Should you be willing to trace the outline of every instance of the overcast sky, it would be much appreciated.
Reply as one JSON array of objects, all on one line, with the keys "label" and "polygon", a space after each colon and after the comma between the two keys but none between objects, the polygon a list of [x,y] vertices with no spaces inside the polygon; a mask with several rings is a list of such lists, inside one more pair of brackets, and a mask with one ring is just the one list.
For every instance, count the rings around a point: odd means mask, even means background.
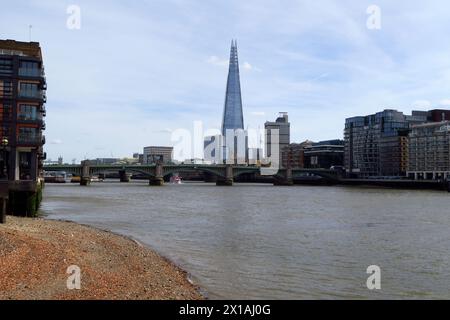
[{"label": "overcast sky", "polygon": [[[313,1],[261,0],[212,1],[164,0],[131,1],[61,0],[16,0],[3,3],[0,15],[0,38],[29,41],[29,25],[32,25],[32,40],[42,44],[48,84],[46,147],[48,157],[54,160],[61,154],[66,162],[87,158],[131,156],[148,145],[170,145],[171,131],[180,128],[193,130],[193,121],[203,121],[205,128],[220,128],[225,94],[227,68],[231,39],[238,39],[245,126],[256,128],[268,120],[274,120],[280,111],[289,111],[293,142],[342,138],[345,117],[369,114],[388,107],[409,113],[413,109],[450,108],[450,4],[446,1],[347,1],[317,0]],[[381,29],[367,29],[367,8],[374,3],[381,9]],[[77,4],[81,10],[81,29],[67,29],[67,7]]]}]

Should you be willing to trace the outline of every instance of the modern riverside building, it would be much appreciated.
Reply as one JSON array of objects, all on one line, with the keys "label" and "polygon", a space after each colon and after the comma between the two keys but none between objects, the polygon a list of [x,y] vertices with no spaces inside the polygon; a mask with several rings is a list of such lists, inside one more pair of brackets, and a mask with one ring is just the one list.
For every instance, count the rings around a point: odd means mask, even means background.
[{"label": "modern riverside building", "polygon": [[277,156],[279,165],[283,167],[283,150],[290,145],[290,125],[288,115],[286,112],[282,112],[276,120],[275,122],[266,122],[265,125],[266,140],[265,138],[266,157],[270,158],[273,156]]},{"label": "modern riverside building", "polygon": [[[409,136],[409,164],[407,173],[408,177],[417,180],[431,180],[450,179],[450,121],[443,121],[412,126]],[[436,117],[432,117],[433,120],[443,119],[437,115],[442,115],[442,112],[436,112]]]},{"label": "modern riverside building", "polygon": [[160,163],[164,164],[167,163],[171,163],[173,158],[173,152],[174,148],[172,147],[156,146],[150,146],[144,148],[143,158],[144,164],[156,164]]},{"label": "modern riverside building", "polygon": [[344,162],[347,173],[351,176],[360,178],[364,178],[386,176],[405,176],[408,162],[408,147],[407,138],[409,129],[412,124],[425,123],[428,118],[428,113],[413,111],[412,116],[407,116],[402,113],[395,110],[385,110],[378,113],[366,116],[355,117],[346,119],[344,134]]},{"label": "modern riverside building", "polygon": [[43,150],[45,139],[42,133],[45,128],[46,79],[45,77],[41,49],[39,43],[33,42],[19,42],[12,40],[0,40],[0,138],[1,143],[0,180],[9,180],[10,196],[10,210],[15,211],[19,214],[35,214],[30,209],[20,205],[16,208],[15,203],[27,203],[15,191],[19,192],[23,191],[25,197],[33,195],[42,177],[42,168],[45,157]]},{"label": "modern riverside building", "polygon": [[344,159],[344,140],[329,140],[327,141],[323,141],[306,146],[304,150],[304,168],[318,168],[329,169],[332,167],[343,167]]}]

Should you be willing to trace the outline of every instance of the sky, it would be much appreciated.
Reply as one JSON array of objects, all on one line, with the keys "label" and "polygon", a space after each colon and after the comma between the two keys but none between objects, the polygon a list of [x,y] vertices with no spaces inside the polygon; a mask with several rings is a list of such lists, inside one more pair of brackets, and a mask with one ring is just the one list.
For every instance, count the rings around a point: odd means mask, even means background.
[{"label": "sky", "polygon": [[[406,112],[436,108],[450,108],[450,19],[450,5],[449,1],[335,0],[296,1],[286,0],[226,0],[130,0],[126,1],[100,0],[16,0],[3,3],[0,13],[0,38],[27,41],[31,40],[41,42],[48,85],[45,151],[50,159],[56,160],[61,155],[68,162],[105,157],[129,157],[149,145],[172,145],[172,133],[178,129],[194,130],[194,121],[202,121],[204,129],[220,129],[223,110],[231,39],[237,39],[241,69],[241,80],[245,127],[255,129],[276,118],[279,112],[288,112],[291,124],[291,142],[300,142],[307,139],[315,141],[342,138],[345,118],[377,112],[388,108]],[[69,10],[74,5],[80,9],[79,24],[74,11]],[[367,10],[375,4],[379,12]]]}]

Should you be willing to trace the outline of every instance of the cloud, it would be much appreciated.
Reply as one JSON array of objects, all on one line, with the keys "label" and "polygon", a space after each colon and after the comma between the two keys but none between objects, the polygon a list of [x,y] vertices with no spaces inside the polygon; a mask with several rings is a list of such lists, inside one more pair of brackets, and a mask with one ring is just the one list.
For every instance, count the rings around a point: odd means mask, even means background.
[{"label": "cloud", "polygon": [[426,100],[417,100],[413,102],[413,107],[416,108],[431,108],[432,104],[430,101]]},{"label": "cloud", "polygon": [[228,60],[219,58],[220,57],[214,56],[210,56],[207,60],[208,63],[214,65],[224,67],[228,66],[229,62]]},{"label": "cloud", "polygon": [[243,69],[248,70],[252,70],[252,68],[253,68],[251,64],[247,62],[244,62],[243,67]]},{"label": "cloud", "polygon": [[64,142],[60,139],[54,139],[50,141],[50,144],[56,145],[60,145]]},{"label": "cloud", "polygon": [[439,104],[442,106],[450,106],[450,99],[444,99],[440,101]]},{"label": "cloud", "polygon": [[251,115],[256,116],[262,116],[260,117],[267,115],[265,114],[267,113],[258,111],[255,111],[251,112]]}]

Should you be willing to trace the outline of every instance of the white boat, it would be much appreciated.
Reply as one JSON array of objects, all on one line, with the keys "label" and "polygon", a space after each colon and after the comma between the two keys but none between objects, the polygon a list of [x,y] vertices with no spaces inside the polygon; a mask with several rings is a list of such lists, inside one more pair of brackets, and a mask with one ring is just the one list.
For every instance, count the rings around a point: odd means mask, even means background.
[{"label": "white boat", "polygon": [[182,181],[178,174],[174,175],[170,178],[170,183],[173,184],[182,184]]}]

